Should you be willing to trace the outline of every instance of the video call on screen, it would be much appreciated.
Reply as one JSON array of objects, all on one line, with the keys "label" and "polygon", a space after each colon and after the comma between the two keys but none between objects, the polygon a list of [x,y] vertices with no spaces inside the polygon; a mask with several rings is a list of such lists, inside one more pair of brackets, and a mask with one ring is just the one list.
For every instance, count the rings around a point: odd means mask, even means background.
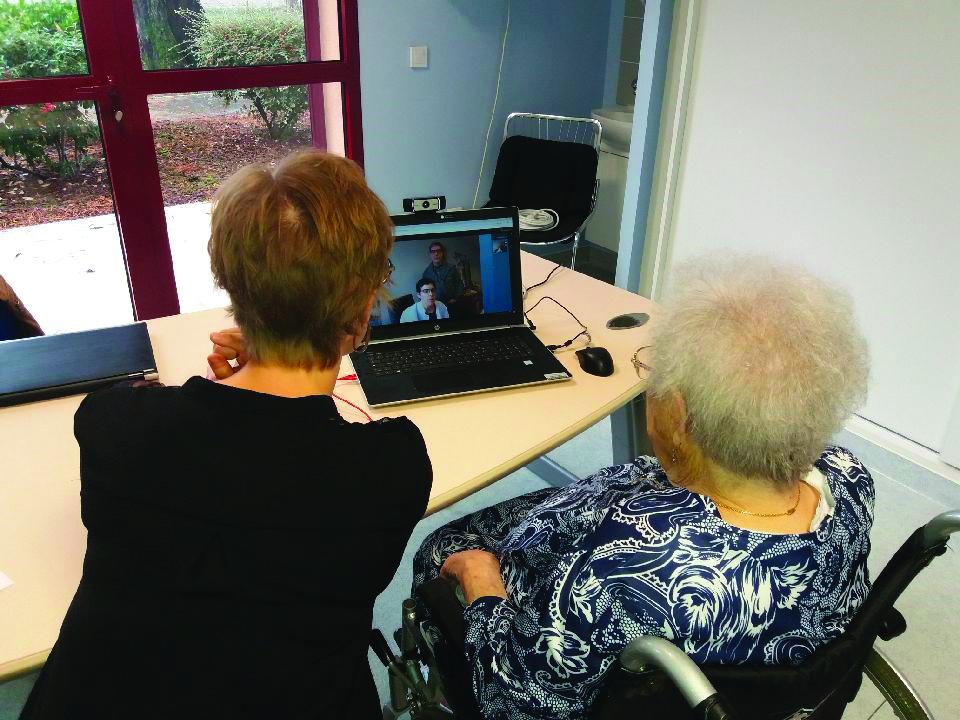
[{"label": "video call on screen", "polygon": [[513,307],[510,292],[510,271],[507,233],[491,232],[425,235],[414,238],[398,238],[391,254],[394,269],[391,282],[386,287],[389,299],[375,303],[371,317],[371,325],[393,325],[401,323],[468,319],[472,316],[510,311]]}]

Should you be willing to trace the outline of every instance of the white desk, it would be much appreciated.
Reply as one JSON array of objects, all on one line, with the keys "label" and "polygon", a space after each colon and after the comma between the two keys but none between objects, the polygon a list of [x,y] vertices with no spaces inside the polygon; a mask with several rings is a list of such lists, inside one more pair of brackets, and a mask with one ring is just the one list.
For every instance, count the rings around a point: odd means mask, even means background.
[{"label": "white desk", "polygon": [[[421,428],[434,466],[434,482],[427,513],[432,513],[523,467],[619,408],[643,391],[646,383],[635,374],[630,358],[638,346],[648,344],[650,323],[640,329],[608,331],[604,322],[618,313],[640,311],[655,315],[652,302],[565,268],[527,296],[527,308],[543,295],[550,295],[566,305],[590,329],[595,345],[606,347],[614,358],[615,374],[604,379],[583,373],[572,350],[557,355],[575,377],[569,382],[480,394],[368,411],[372,417],[406,414]],[[86,538],[79,511],[79,450],[72,434],[73,416],[81,395],[0,409],[0,568],[15,584],[0,593],[0,680],[40,666],[57,638],[60,625],[80,579]],[[233,324],[222,309],[151,320],[147,322],[162,382],[176,384],[205,371],[205,358],[210,349],[209,332]],[[531,315],[539,337],[546,343],[561,343],[580,330],[574,321],[554,303],[545,300]],[[524,252],[523,277],[526,286],[543,280],[555,264]],[[361,389],[356,384],[339,386],[336,393],[366,409]],[[345,418],[362,421],[362,417],[347,406],[340,407]],[[345,361],[341,374],[349,373],[349,361]]]}]

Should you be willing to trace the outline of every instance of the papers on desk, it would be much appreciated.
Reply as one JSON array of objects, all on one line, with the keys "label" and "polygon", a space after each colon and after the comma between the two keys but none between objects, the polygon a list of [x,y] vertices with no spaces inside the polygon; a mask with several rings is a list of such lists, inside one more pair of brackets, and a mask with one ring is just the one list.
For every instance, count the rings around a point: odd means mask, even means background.
[{"label": "papers on desk", "polygon": [[12,580],[2,572],[0,572],[0,590],[2,590],[13,585]]}]

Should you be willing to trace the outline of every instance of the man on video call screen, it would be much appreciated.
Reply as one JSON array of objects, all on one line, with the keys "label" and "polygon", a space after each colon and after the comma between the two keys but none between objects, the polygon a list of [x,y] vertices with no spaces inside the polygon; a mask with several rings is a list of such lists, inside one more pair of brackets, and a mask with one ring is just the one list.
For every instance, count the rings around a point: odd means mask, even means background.
[{"label": "man on video call screen", "polygon": [[419,299],[412,305],[404,310],[399,318],[401,323],[421,320],[434,320],[450,318],[445,304],[437,298],[436,283],[426,278],[421,278],[416,285],[416,295]]},{"label": "man on video call screen", "polygon": [[395,242],[391,257],[395,268],[387,290],[390,297],[375,304],[371,317],[371,325],[390,325],[400,323],[467,319],[472,316],[511,311],[509,254],[507,250],[507,235],[494,232],[476,232],[401,238]]}]

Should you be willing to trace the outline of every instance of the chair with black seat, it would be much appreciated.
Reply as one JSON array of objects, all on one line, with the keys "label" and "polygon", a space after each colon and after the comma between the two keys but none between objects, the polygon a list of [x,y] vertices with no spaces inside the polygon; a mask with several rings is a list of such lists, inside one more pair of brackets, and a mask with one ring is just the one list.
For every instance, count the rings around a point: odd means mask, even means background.
[{"label": "chair with black seat", "polygon": [[[637,718],[681,720],[717,720],[734,717],[743,720],[840,720],[846,705],[856,697],[864,673],[869,677],[901,720],[931,720],[930,711],[903,676],[874,645],[877,638],[888,641],[906,632],[906,620],[893,606],[907,586],[934,558],[945,553],[950,535],[960,530],[960,509],[938,515],[911,535],[878,575],[869,595],[844,633],[795,666],[697,666],[671,644],[657,638],[641,637],[628,644],[607,677],[591,711],[591,720],[633,720]],[[449,581],[439,578],[417,589],[418,599],[426,608],[444,640],[435,653],[425,641],[411,612],[414,602],[406,600],[404,624],[399,636],[406,660],[427,662],[432,678],[439,673],[443,687],[431,691],[455,712],[446,716],[473,720],[481,717],[473,699],[469,672],[463,654],[463,606]],[[396,717],[397,707],[386,707],[385,716]],[[411,707],[410,718],[417,718],[416,707]],[[393,681],[398,690],[406,686]]]},{"label": "chair with black seat", "polygon": [[571,269],[575,265],[577,251],[584,228],[595,207],[597,194],[598,151],[601,135],[601,124],[594,119],[526,113],[511,113],[505,121],[504,135],[486,207],[516,207],[521,210],[550,210],[556,214],[556,225],[550,229],[527,230],[521,228],[520,243],[526,249],[540,255],[548,255],[572,249]]}]

